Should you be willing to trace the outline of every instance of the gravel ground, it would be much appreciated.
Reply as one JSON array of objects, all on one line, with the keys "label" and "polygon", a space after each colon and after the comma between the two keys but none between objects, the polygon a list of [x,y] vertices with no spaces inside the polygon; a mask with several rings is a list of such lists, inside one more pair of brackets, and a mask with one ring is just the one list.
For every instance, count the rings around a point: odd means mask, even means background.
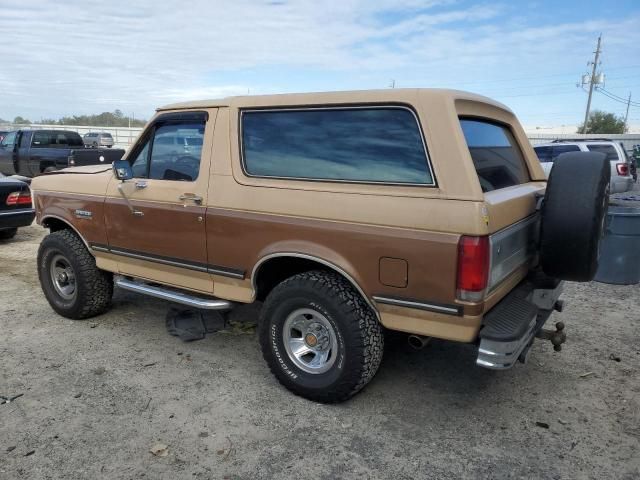
[{"label": "gravel ground", "polygon": [[[411,351],[403,336],[391,336],[381,370],[369,386],[349,402],[334,406],[316,404],[290,394],[273,379],[261,357],[255,333],[219,332],[189,344],[167,334],[163,320],[169,304],[118,290],[109,313],[86,321],[70,321],[54,314],[39,289],[34,258],[44,231],[36,225],[20,230],[16,238],[0,245],[0,396],[22,396],[0,407],[0,479],[150,478],[155,479],[198,478],[395,478],[551,478],[640,479],[640,301],[640,287],[597,284],[566,284],[566,311],[554,317],[566,321],[569,340],[562,352],[554,352],[549,342],[536,342],[529,363],[500,373],[474,367],[475,351],[471,345],[434,341],[422,351]],[[256,305],[234,312],[236,321],[255,322]],[[167,456],[153,456],[149,450],[157,444],[167,445]]]}]

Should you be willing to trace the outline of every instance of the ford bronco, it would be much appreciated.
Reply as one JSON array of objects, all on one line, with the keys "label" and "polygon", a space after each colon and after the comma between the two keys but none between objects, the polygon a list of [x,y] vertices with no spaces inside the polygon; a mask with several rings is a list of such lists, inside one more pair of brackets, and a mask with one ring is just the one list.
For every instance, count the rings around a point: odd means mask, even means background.
[{"label": "ford bronco", "polygon": [[553,329],[542,328],[554,310],[561,311],[562,280],[589,281],[596,272],[611,169],[601,153],[569,153],[557,160],[548,181],[517,119],[507,107],[484,97],[452,90],[394,89],[390,90],[238,97],[176,104],[160,108],[124,159],[105,165],[70,168],[38,177],[32,182],[38,223],[51,230],[39,247],[37,269],[44,294],[54,310],[67,318],[81,319],[100,314],[109,307],[114,286],[201,309],[227,310],[240,303],[263,302],[257,331],[264,358],[279,381],[295,393],[315,401],[338,402],[353,396],[373,378],[382,360],[385,329],[407,332],[416,344],[429,337],[477,344],[477,366],[504,370],[525,359],[535,337],[546,338],[559,350],[566,337],[561,321]]}]

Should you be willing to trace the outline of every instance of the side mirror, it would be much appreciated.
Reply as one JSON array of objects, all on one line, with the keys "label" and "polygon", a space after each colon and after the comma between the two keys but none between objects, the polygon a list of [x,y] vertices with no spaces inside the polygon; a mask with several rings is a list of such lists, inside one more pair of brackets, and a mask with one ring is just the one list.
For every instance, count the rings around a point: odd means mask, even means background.
[{"label": "side mirror", "polygon": [[130,163],[126,160],[115,160],[112,166],[115,177],[119,180],[124,181],[133,178],[133,172]]}]

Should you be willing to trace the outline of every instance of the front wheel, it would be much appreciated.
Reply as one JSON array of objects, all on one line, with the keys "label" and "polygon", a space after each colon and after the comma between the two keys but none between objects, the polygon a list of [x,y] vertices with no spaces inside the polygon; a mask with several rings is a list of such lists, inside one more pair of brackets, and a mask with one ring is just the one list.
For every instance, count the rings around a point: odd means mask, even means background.
[{"label": "front wheel", "polygon": [[69,230],[61,230],[47,235],[43,240],[38,251],[38,274],[42,289],[50,305],[59,314],[70,319],[82,319],[94,316],[104,312],[110,305],[113,292],[113,281],[111,273],[98,269],[95,262],[95,258],[91,255],[81,240],[75,233]]},{"label": "front wheel", "polygon": [[344,401],[358,392],[373,378],[381,363],[384,344],[382,328],[371,309],[357,291],[341,276],[333,272],[311,271],[290,277],[275,288],[266,299],[260,318],[259,334],[263,355],[272,372],[281,383],[294,393],[314,401],[329,403]]}]

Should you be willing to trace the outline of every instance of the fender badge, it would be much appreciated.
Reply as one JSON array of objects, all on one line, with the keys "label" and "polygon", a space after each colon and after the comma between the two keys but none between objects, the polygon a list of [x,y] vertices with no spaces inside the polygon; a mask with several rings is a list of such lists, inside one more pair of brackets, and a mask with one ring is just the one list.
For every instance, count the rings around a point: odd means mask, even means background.
[{"label": "fender badge", "polygon": [[77,218],[92,218],[92,212],[84,210],[76,209],[74,213]]},{"label": "fender badge", "polygon": [[99,160],[100,162],[104,162],[105,159],[104,156],[100,155],[102,156],[99,156]]}]

